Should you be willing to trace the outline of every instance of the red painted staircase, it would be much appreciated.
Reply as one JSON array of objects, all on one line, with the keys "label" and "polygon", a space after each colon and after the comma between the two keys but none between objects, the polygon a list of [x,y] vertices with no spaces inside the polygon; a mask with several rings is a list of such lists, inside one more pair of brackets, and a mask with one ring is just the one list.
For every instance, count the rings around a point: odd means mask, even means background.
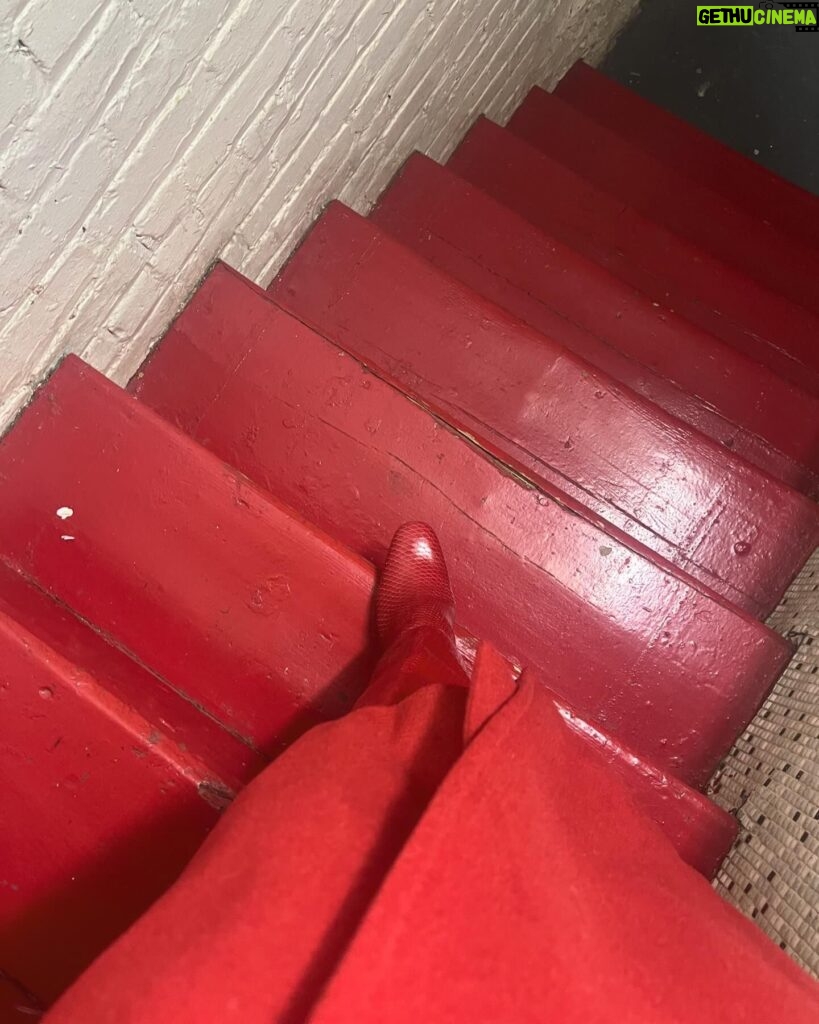
[{"label": "red painted staircase", "polygon": [[819,244],[819,198],[780,178],[763,166],[727,148],[708,135],[597,72],[579,60],[555,88],[555,93],[583,113],[615,131],[620,137],[673,167],[684,168],[687,177],[726,199],[735,207],[815,246]]},{"label": "red painted staircase", "polygon": [[538,226],[606,268],[648,296],[659,307],[669,307],[705,331],[716,336],[814,395],[819,394],[819,373],[810,362],[819,325],[819,317],[770,288],[765,287],[716,254],[636,210],[614,194],[602,190],[542,148],[481,117],[448,161],[449,168]]},{"label": "red painted staircase", "polygon": [[[212,270],[126,393],[73,357],[63,362],[0,444],[0,616],[2,739],[0,746],[0,1018],[21,1021],[47,1004],[173,880],[237,792],[305,729],[349,710],[378,655],[369,618],[376,569],[398,524],[427,519],[444,541],[457,599],[459,645],[468,664],[481,640],[547,685],[566,723],[603,756],[689,864],[711,878],[736,834],[736,822],[699,792],[783,670],[791,648],[762,623],[819,541],[819,365],[811,339],[819,321],[808,283],[817,256],[816,203],[581,65],[572,70],[553,96],[533,90],[506,130],[480,119],[444,168],[414,155],[367,219],[332,203],[266,293],[222,264]],[[780,214],[762,221],[755,206],[763,193]]]},{"label": "red painted staircase", "polygon": [[451,171],[418,153],[409,159],[370,215],[372,221],[407,247],[533,327],[679,419],[785,483],[812,496],[819,497],[819,399],[642,292]]}]

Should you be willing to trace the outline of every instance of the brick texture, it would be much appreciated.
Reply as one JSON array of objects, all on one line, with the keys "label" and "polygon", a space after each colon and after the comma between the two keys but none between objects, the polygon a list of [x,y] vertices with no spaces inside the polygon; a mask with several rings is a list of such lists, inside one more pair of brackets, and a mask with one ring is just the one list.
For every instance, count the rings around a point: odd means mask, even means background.
[{"label": "brick texture", "polygon": [[0,6],[0,428],[4,427],[63,353],[77,352],[121,383],[131,375],[218,255],[264,285],[327,200],[337,195],[364,213],[413,148],[443,158],[480,111],[502,121],[534,82],[550,85],[579,55],[596,60],[635,6],[635,0],[140,0],[6,0]]}]

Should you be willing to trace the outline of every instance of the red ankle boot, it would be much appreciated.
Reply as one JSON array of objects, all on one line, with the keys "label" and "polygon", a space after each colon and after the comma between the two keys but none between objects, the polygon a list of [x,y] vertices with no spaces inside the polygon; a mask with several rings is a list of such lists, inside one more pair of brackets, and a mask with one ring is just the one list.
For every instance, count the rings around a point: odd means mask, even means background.
[{"label": "red ankle boot", "polygon": [[378,587],[376,601],[376,620],[379,637],[386,647],[401,633],[422,626],[439,630],[447,635],[452,635],[454,620],[454,601],[446,565],[439,541],[431,527],[421,521],[402,525],[393,537]]},{"label": "red ankle boot", "polygon": [[454,633],[454,599],[439,540],[430,526],[415,522],[401,526],[392,540],[376,594],[376,625],[384,650],[369,687],[358,704],[394,703],[423,686],[433,684],[468,687],[469,681],[457,658]]}]

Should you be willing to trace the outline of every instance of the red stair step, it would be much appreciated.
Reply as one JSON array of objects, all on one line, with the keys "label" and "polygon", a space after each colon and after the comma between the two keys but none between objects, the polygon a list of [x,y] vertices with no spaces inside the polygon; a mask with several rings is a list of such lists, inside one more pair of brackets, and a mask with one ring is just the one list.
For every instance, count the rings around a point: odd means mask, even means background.
[{"label": "red stair step", "polygon": [[705,796],[638,755],[631,749],[584,719],[569,705],[553,693],[553,699],[566,725],[597,751],[628,788],[638,806],[666,832],[683,860],[710,880],[714,878],[737,837],[738,823],[736,819]]},{"label": "red stair step", "polygon": [[814,245],[819,245],[819,198],[786,180],[747,157],[731,149],[706,133],[590,67],[579,60],[556,86],[555,93],[578,109],[614,130],[624,138],[695,180],[719,193],[748,212]]},{"label": "red stair step", "polygon": [[239,786],[263,766],[258,756],[163,683],[6,567],[0,566],[0,702],[4,738],[0,748],[0,816],[3,832],[0,877],[0,967],[14,981],[48,1004],[171,883],[218,818],[218,813]]},{"label": "red stair step", "polygon": [[[660,825],[672,841],[683,860],[709,879],[713,879],[736,838],[738,827],[737,820],[700,793],[641,758],[630,749],[597,727],[584,720],[573,707],[547,687],[550,697],[567,727],[594,750],[629,789],[636,804],[643,812]],[[510,663],[484,642],[479,648],[473,673],[475,682],[485,673],[495,680],[491,691],[505,690],[512,693],[516,685],[518,674]],[[539,686],[546,684],[528,669],[523,672],[524,677],[532,677]]]},{"label": "red stair step", "polygon": [[420,154],[412,155],[369,216],[378,226],[441,268],[618,380],[789,485],[819,497],[819,400],[657,303],[440,165]]},{"label": "red stair step", "polygon": [[[767,224],[759,210],[754,216],[732,205],[728,200],[626,140],[559,97],[534,86],[510,120],[507,128],[611,195],[683,237],[799,305],[819,313],[816,282],[819,271],[819,252],[816,248]],[[791,354],[815,371],[819,370],[819,352],[815,346],[811,349],[788,348]]]},{"label": "red stair step", "polygon": [[275,299],[316,330],[462,419],[478,438],[488,436],[507,455],[523,463],[536,484],[560,490],[735,603],[761,617],[772,610],[819,540],[819,511],[812,501],[768,476],[607,377],[551,339],[535,331],[393,240],[369,221],[334,202],[321,217],[270,290]]},{"label": "red stair step", "polygon": [[[68,358],[53,375],[0,446],[0,532],[7,561],[130,652],[182,694],[266,756],[278,751],[296,732],[348,709],[369,674],[374,653],[370,638],[369,608],[374,569],[302,520],[79,360]],[[73,509],[71,518],[60,519],[58,509]]]},{"label": "red stair step", "polygon": [[207,278],[134,384],[139,398],[364,557],[380,560],[397,525],[409,519],[425,519],[439,531],[451,568],[462,627],[532,668],[590,717],[647,757],[691,783],[702,784],[779,674],[790,652],[783,640],[757,622],[629,549],[623,542],[589,522],[571,499],[557,500],[531,486],[518,463],[501,464],[490,441],[485,452],[469,441],[469,427],[448,425],[415,397],[409,398],[287,314],[257,288],[220,265]]},{"label": "red stair step", "polygon": [[667,307],[814,394],[819,394],[819,375],[800,360],[811,360],[819,328],[819,317],[758,284],[739,271],[603,191],[523,139],[484,118],[479,118],[447,163],[451,169],[550,234],[607,268],[660,304]]}]

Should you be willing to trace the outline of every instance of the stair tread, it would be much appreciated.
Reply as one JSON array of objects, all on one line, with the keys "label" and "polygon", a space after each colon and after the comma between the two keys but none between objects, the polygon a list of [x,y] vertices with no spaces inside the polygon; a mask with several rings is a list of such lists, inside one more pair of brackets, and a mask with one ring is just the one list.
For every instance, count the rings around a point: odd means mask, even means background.
[{"label": "stair tread", "polygon": [[552,698],[566,725],[602,756],[611,769],[626,784],[639,808],[664,829],[682,858],[708,878],[713,878],[732,845],[738,832],[738,821],[706,796],[659,768],[613,736],[584,719],[569,703],[552,692]]},{"label": "stair tread", "polygon": [[331,203],[269,290],[275,299],[314,328],[462,418],[482,436],[489,434],[504,452],[524,464],[536,482],[555,487],[728,599],[761,617],[769,613],[818,543],[819,511],[812,501],[761,472],[667,414],[439,270],[342,205]]},{"label": "stair tread", "polygon": [[210,721],[192,723],[190,710],[177,696],[157,693],[160,684],[49,599],[3,567],[0,571],[0,657],[3,667],[0,701],[3,706],[3,742],[0,746],[0,818],[4,822],[3,884],[0,888],[0,962],[7,974],[49,1003],[173,881],[214,823],[231,795],[239,771],[247,771],[249,750],[229,750],[239,744]]},{"label": "stair tread", "polygon": [[[737,267],[754,280],[816,313],[819,309],[815,284],[819,263],[819,252],[815,247],[768,224],[759,214],[751,215],[730,203],[726,198],[686,176],[681,169],[669,166],[554,94],[534,86],[510,119],[507,128],[608,193],[730,265]],[[815,348],[788,348],[795,357],[815,371],[819,370],[819,359]]]},{"label": "stair tread", "polygon": [[469,428],[450,427],[418,401],[305,327],[234,271],[216,266],[133,384],[138,397],[240,470],[367,558],[382,558],[395,527],[409,519],[426,518],[441,535],[453,575],[461,625],[542,674],[558,689],[557,678],[578,707],[650,758],[690,782],[701,783],[759,703],[788,658],[788,645],[765,627],[645,559],[577,513],[570,499],[562,504],[531,488],[511,462],[511,471],[468,442]]},{"label": "stair tread", "polygon": [[378,226],[450,274],[660,406],[788,484],[812,494],[819,493],[819,400],[641,293],[441,165],[415,153],[380,198],[370,217]]},{"label": "stair tread", "polygon": [[233,790],[256,775],[268,762],[251,747],[230,733],[217,721],[204,714],[185,695],[176,692],[165,682],[128,656],[23,577],[0,563],[0,612],[19,630],[34,638],[64,664],[68,673],[75,671],[97,681],[88,696],[104,711],[106,698],[111,697],[112,714],[118,714],[120,708],[128,708],[135,721],[148,723],[146,736],[160,737],[169,758],[177,763],[180,771],[201,770],[204,778],[210,773],[220,780],[224,788]]},{"label": "stair tread", "polygon": [[791,348],[805,354],[812,351],[819,328],[819,317],[748,278],[743,273],[599,189],[525,140],[484,118],[479,118],[447,162],[448,167],[533,223],[616,274],[660,304],[669,306],[688,320],[774,370],[798,386],[819,395],[819,375],[789,354]]},{"label": "stair tread", "polygon": [[[479,647],[473,674],[473,694],[513,692],[519,678],[527,678],[546,689],[565,725],[601,758],[628,789],[638,807],[663,829],[682,859],[709,879],[713,878],[739,832],[737,820],[706,796],[665,772],[598,726],[584,719],[571,704],[561,697],[529,668],[518,675],[513,666],[488,644],[482,643]],[[479,718],[481,710],[473,699],[469,706]],[[480,683],[485,673],[494,681],[485,686]]]},{"label": "stair tread", "polygon": [[[0,446],[0,520],[5,560],[138,658],[176,690],[268,757],[310,724],[348,709],[366,677],[375,651],[370,641],[369,606],[374,580],[373,568],[317,530],[80,361],[69,357],[46,383]],[[70,519],[61,520],[56,513],[61,507],[74,510]],[[71,542],[60,540],[70,528]]]},{"label": "stair tread", "polygon": [[819,244],[819,198],[726,145],[710,135],[594,69],[582,61],[578,61],[555,87],[556,94],[574,106],[615,130],[623,137],[694,179],[715,190],[757,217],[761,214],[765,220],[815,245]]}]

